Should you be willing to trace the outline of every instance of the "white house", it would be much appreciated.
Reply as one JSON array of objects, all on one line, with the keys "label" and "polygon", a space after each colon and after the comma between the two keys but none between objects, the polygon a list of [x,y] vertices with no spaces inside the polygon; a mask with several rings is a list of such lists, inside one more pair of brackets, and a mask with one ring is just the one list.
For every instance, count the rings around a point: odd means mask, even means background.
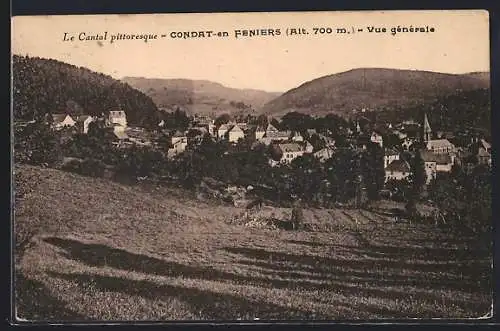
[{"label": "white house", "polygon": [[299,142],[303,142],[304,140],[303,136],[298,132],[294,132],[294,134],[292,136],[292,141]]},{"label": "white house", "polygon": [[260,140],[265,136],[266,132],[266,131],[262,126],[258,126],[255,131],[255,138],[256,140]]},{"label": "white house", "polygon": [[114,133],[121,132],[125,132],[126,127],[121,124],[117,123],[112,123],[110,126],[113,130]]},{"label": "white house", "polygon": [[314,153],[313,156],[317,158],[320,162],[324,162],[329,159],[334,155],[334,152],[333,148],[326,147]]},{"label": "white house", "polygon": [[109,126],[111,126],[114,124],[118,124],[125,128],[127,127],[127,122],[126,113],[123,111],[109,111],[106,119]]},{"label": "white house", "polygon": [[396,180],[400,180],[408,178],[410,174],[410,166],[408,162],[404,160],[400,159],[399,160],[395,160],[390,163],[385,169],[385,178],[386,182],[391,179]]},{"label": "white house", "polygon": [[302,156],[305,152],[305,150],[300,144],[296,143],[281,143],[277,145],[277,149],[281,156],[280,162],[283,163],[290,163],[295,159],[300,156]]},{"label": "white house", "polygon": [[229,142],[235,143],[239,140],[244,138],[244,131],[237,125],[233,125],[228,131],[228,138]]},{"label": "white house", "polygon": [[383,136],[378,133],[374,131],[373,131],[370,137],[370,141],[371,141],[378,144],[381,147],[383,147]]},{"label": "white house", "polygon": [[172,157],[177,155],[185,151],[186,150],[187,142],[187,138],[184,138],[184,139],[176,141],[168,151],[168,157]]},{"label": "white house", "polygon": [[70,115],[66,114],[53,114],[51,115],[52,119],[52,127],[55,129],[61,129],[65,127],[70,127],[75,126],[76,122]]},{"label": "white house", "polygon": [[384,155],[384,168],[386,168],[391,162],[395,160],[399,160],[399,153],[396,151],[392,149],[386,149]]},{"label": "white house", "polygon": [[76,117],[76,125],[77,125],[80,132],[85,134],[88,133],[88,128],[90,123],[92,123],[94,119],[89,115],[82,115]]}]

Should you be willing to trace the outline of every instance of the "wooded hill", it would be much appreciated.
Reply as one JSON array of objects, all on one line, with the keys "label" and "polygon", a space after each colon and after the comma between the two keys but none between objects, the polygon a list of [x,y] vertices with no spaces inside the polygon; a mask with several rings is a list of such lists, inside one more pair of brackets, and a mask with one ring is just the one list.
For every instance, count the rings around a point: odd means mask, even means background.
[{"label": "wooded hill", "polygon": [[264,104],[280,95],[281,93],[263,91],[252,89],[239,89],[227,87],[215,82],[204,80],[176,79],[164,79],[133,77],[125,77],[121,80],[151,97],[158,107],[169,109],[179,106],[191,114],[195,113],[209,115],[209,114],[218,115],[224,113],[235,114],[233,115],[251,113],[261,108]]},{"label": "wooded hill", "polygon": [[363,108],[371,110],[378,110],[382,108],[396,108],[417,106],[423,103],[428,103],[460,91],[468,91],[490,87],[489,73],[482,72],[458,75],[424,71],[371,68],[360,68],[318,78],[303,84],[287,92],[263,106],[263,112],[276,117],[280,117],[290,111],[297,111],[313,115],[322,116],[329,113],[333,113],[344,116],[352,114],[354,108],[359,111]]},{"label": "wooded hill", "polygon": [[158,110],[152,99],[125,83],[103,74],[95,72],[83,67],[79,67],[51,59],[45,59],[37,57],[28,57],[13,55],[13,110],[15,120],[31,120],[47,113],[67,113],[71,115],[87,114],[92,115],[98,115],[107,110],[120,109],[126,112],[128,122],[132,125],[138,125],[148,127],[158,124]]}]

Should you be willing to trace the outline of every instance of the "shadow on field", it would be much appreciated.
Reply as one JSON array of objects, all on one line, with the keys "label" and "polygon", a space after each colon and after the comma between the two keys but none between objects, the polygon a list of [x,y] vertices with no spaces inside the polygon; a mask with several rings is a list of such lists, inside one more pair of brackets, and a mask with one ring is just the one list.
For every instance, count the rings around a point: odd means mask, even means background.
[{"label": "shadow on field", "polygon": [[269,320],[282,319],[327,319],[327,317],[313,314],[309,312],[281,306],[264,302],[253,302],[237,296],[196,289],[177,286],[159,284],[154,282],[143,280],[135,280],[92,274],[69,274],[54,272],[47,272],[50,276],[78,283],[81,287],[86,287],[92,284],[93,288],[103,291],[117,292],[154,300],[171,297],[176,298],[190,305],[193,311],[199,314],[204,318],[209,319],[216,319],[235,320],[238,318],[245,320],[252,320],[256,317]]},{"label": "shadow on field", "polygon": [[[345,296],[376,298],[392,300],[409,298],[410,294],[400,289],[394,289],[390,286],[412,286],[411,299],[419,302],[433,304],[442,298],[439,292],[435,295],[424,289],[436,290],[440,289],[472,292],[480,298],[491,291],[490,269],[481,264],[467,265],[462,266],[455,264],[440,265],[435,263],[421,264],[383,259],[347,260],[317,256],[301,255],[279,252],[272,252],[261,249],[241,247],[225,247],[226,251],[246,258],[237,262],[241,265],[247,265],[257,270],[250,275],[223,271],[207,266],[189,266],[152,257],[133,253],[99,244],[86,244],[75,240],[52,237],[44,240],[63,249],[66,257],[91,266],[106,266],[118,269],[156,275],[231,282],[235,284],[250,285],[266,288],[281,288],[313,291],[324,290],[341,294]],[[458,296],[447,301],[469,311],[483,310],[482,301]],[[373,313],[391,317],[401,317],[397,312],[383,312],[377,307]],[[436,316],[436,312],[428,311],[420,311],[428,316]],[[385,246],[386,251],[392,249]]]},{"label": "shadow on field", "polygon": [[[364,259],[360,260],[340,259],[319,256],[301,255],[279,252],[272,252],[261,249],[242,247],[225,247],[228,252],[243,256],[250,260],[242,260],[238,263],[266,269],[260,273],[296,279],[302,279],[325,281],[331,280],[336,281],[352,282],[385,288],[392,286],[411,286],[423,289],[439,289],[486,293],[492,292],[492,270],[488,263],[473,261],[466,264],[453,261],[449,263],[417,262],[407,262],[417,256],[433,261],[432,250],[425,252],[425,257],[419,255],[420,251],[411,251],[407,248],[401,249],[394,247],[380,247],[383,252],[377,252],[378,247],[373,247],[372,251],[354,248],[350,246],[332,245],[333,248],[338,247],[345,248],[372,258],[376,257],[379,259]],[[378,291],[372,290],[361,289],[357,291],[366,292],[379,296],[391,298],[390,290],[385,290],[381,293],[372,293]],[[395,260],[389,260],[387,254],[388,253]],[[334,284],[335,289],[340,285]]]},{"label": "shadow on field", "polygon": [[80,321],[89,320],[88,318],[67,308],[65,303],[52,296],[46,286],[41,282],[27,278],[21,274],[17,274],[15,286],[16,294],[16,307],[18,317],[34,322],[37,321],[48,321],[52,322],[59,321]]}]

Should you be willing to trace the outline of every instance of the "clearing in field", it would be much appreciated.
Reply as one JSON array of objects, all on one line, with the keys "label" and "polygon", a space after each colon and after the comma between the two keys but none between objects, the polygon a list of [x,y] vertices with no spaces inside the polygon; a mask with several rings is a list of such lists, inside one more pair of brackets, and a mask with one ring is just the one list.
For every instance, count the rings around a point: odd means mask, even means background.
[{"label": "clearing in field", "polygon": [[35,234],[16,266],[17,317],[29,320],[210,320],[221,319],[268,320],[327,319],[332,320],[394,318],[478,318],[490,312],[492,300],[491,257],[475,238],[451,239],[447,232],[432,225],[397,224],[381,214],[364,210],[330,209],[304,210],[308,230],[288,231],[263,225],[259,220],[265,217],[290,218],[291,209],[266,207],[249,216],[244,209],[195,200],[194,194],[176,188],[136,186],[126,186],[102,179],[88,178],[55,170],[20,165],[16,170],[16,189],[23,192],[15,207],[16,236],[22,236],[29,228]]}]

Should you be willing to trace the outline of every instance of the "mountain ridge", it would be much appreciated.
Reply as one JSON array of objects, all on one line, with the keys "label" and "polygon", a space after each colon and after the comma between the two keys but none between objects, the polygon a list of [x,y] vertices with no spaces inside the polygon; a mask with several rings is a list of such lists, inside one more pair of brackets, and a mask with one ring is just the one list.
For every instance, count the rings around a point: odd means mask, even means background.
[{"label": "mountain ridge", "polygon": [[243,89],[228,87],[218,82],[207,80],[196,80],[181,78],[151,78],[126,76],[122,78],[122,81],[150,96],[158,107],[170,109],[174,107],[184,108],[189,113],[210,114],[212,113],[219,114],[223,113],[254,112],[268,102],[281,94],[280,92],[269,92],[261,90],[247,88]]},{"label": "mountain ridge", "polygon": [[298,86],[287,91],[263,106],[262,112],[271,116],[279,117],[290,111],[295,111],[317,115],[324,115],[328,113],[334,113],[340,115],[346,115],[354,109],[360,110],[364,108],[370,109],[414,105],[454,93],[459,90],[472,90],[484,88],[489,88],[489,72],[475,72],[464,74],[456,74],[417,70],[392,69],[388,68],[357,68],[334,74],[322,76],[303,83]]}]

